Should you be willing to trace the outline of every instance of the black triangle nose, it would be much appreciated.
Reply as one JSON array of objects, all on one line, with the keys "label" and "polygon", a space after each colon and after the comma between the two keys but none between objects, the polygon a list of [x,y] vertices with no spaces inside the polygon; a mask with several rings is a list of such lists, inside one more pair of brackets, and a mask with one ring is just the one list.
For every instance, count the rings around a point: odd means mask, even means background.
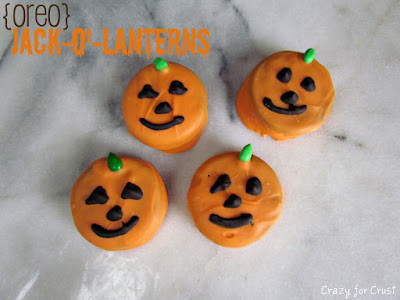
[{"label": "black triangle nose", "polygon": [[291,104],[295,104],[298,100],[298,96],[295,92],[291,91],[285,93],[281,96],[281,100],[285,103],[290,105]]},{"label": "black triangle nose", "polygon": [[234,194],[232,194],[224,203],[224,207],[229,208],[236,208],[240,206],[241,204],[241,198],[238,196]]},{"label": "black triangle nose", "polygon": [[123,214],[120,206],[116,205],[108,212],[106,216],[108,220],[112,221],[116,221],[120,220],[123,216]]},{"label": "black triangle nose", "polygon": [[168,113],[172,111],[172,109],[169,103],[167,102],[163,102],[159,104],[158,104],[156,108],[155,109],[155,113],[158,114],[164,114]]}]

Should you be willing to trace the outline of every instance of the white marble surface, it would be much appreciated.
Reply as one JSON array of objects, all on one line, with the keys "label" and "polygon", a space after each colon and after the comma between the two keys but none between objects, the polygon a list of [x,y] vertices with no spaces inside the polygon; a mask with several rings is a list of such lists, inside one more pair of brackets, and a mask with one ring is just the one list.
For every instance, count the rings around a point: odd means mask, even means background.
[{"label": "white marble surface", "polygon": [[[198,144],[190,152],[169,156],[143,145],[128,134],[122,118],[120,102],[125,87],[132,76],[150,61],[143,57],[105,56],[97,49],[89,49],[81,59],[66,51],[59,56],[10,56],[11,33],[0,26],[0,88],[1,92],[0,139],[0,271],[0,293],[2,299],[222,299],[345,299],[344,295],[321,296],[322,286],[351,289],[352,298],[355,286],[362,288],[397,286],[395,296],[363,295],[356,299],[400,299],[400,199],[399,195],[400,161],[399,133],[400,125],[399,85],[400,79],[400,5],[398,1],[231,1],[171,1],[77,1],[68,1],[70,9],[70,28],[90,28],[100,37],[103,28],[207,28],[210,33],[210,54],[204,60],[200,55],[168,58],[192,69],[202,78],[209,95],[209,122]],[[107,252],[94,247],[81,237],[73,224],[69,204],[69,191],[78,174],[94,159],[106,156],[109,151],[141,158],[149,161],[158,169],[165,181],[169,195],[169,209],[163,225],[153,240],[141,248],[115,253]],[[282,215],[277,224],[264,239],[246,248],[230,250],[211,243],[195,229],[186,205],[186,195],[194,171],[208,158],[223,151],[240,150],[245,143],[252,143],[256,154],[272,166],[278,175],[285,191]],[[330,70],[336,90],[336,97],[331,116],[320,130],[290,141],[278,143],[269,138],[264,139],[247,129],[238,118],[235,108],[236,93],[247,74],[262,57],[281,50],[303,51],[310,47],[317,49],[317,59]],[[60,39],[70,39],[71,30],[61,32]]]}]

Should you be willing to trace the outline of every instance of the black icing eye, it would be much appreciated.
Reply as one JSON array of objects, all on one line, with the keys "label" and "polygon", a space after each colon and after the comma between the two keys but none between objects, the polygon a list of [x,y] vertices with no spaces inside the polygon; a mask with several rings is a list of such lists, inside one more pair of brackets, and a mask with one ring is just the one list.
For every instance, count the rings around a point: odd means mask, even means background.
[{"label": "black icing eye", "polygon": [[210,188],[210,192],[213,194],[219,191],[225,190],[226,189],[231,185],[231,181],[228,175],[226,174],[222,174],[224,175],[220,175],[212,187]]},{"label": "black icing eye", "polygon": [[306,77],[301,83],[301,86],[306,90],[310,92],[314,91],[316,87],[315,84],[314,80],[310,77]]},{"label": "black icing eye", "polygon": [[169,92],[170,94],[181,95],[185,94],[187,92],[187,88],[185,88],[182,82],[178,81],[172,81],[170,85]]},{"label": "black icing eye", "polygon": [[122,192],[121,197],[123,199],[130,199],[139,200],[143,197],[143,193],[141,189],[136,185],[129,182],[128,182]]},{"label": "black icing eye", "polygon": [[153,90],[153,88],[148,84],[147,83],[139,93],[138,96],[139,99],[146,98],[155,98],[160,94]]},{"label": "black icing eye", "polygon": [[252,177],[247,181],[246,188],[246,193],[247,193],[254,196],[258,196],[262,191],[262,185],[260,181],[257,177]]},{"label": "black icing eye", "polygon": [[85,202],[87,205],[98,204],[105,204],[109,199],[109,198],[105,190],[100,186],[98,186],[91,194],[86,200]]},{"label": "black icing eye", "polygon": [[283,68],[277,75],[277,79],[282,82],[284,83],[288,83],[291,79],[292,75],[292,72],[290,68]]}]

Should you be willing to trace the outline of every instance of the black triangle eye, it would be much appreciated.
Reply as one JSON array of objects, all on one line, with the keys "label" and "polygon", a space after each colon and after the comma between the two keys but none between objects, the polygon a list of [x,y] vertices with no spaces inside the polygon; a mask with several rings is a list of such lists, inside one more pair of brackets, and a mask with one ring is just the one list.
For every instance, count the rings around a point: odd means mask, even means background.
[{"label": "black triangle eye", "polygon": [[283,68],[277,75],[277,79],[282,82],[285,83],[291,82],[290,81],[292,76],[292,72],[290,68]]},{"label": "black triangle eye", "polygon": [[136,185],[129,182],[128,182],[122,192],[121,197],[123,199],[131,199],[138,200],[142,199],[143,195],[143,193],[141,189]]},{"label": "black triangle eye", "polygon": [[262,185],[260,181],[257,177],[252,177],[247,181],[246,188],[246,193],[247,193],[254,196],[258,196],[262,191]]},{"label": "black triangle eye", "polygon": [[86,200],[85,202],[87,205],[98,204],[105,204],[109,199],[109,198],[105,190],[100,186],[98,186],[91,194]]},{"label": "black triangle eye", "polygon": [[160,94],[153,90],[153,88],[148,84],[147,83],[139,93],[138,96],[139,99],[146,98],[155,98]]},{"label": "black triangle eye", "polygon": [[182,82],[178,81],[172,81],[170,85],[169,92],[170,94],[181,95],[185,94],[187,91],[187,87],[186,89]]},{"label": "black triangle eye", "polygon": [[314,91],[316,87],[315,84],[314,80],[310,77],[306,77],[301,83],[301,86],[306,90],[310,92]]},{"label": "black triangle eye", "polygon": [[220,175],[212,187],[210,188],[210,192],[213,194],[219,191],[225,190],[226,189],[231,185],[231,181],[228,175],[226,174],[222,174],[224,175]]}]

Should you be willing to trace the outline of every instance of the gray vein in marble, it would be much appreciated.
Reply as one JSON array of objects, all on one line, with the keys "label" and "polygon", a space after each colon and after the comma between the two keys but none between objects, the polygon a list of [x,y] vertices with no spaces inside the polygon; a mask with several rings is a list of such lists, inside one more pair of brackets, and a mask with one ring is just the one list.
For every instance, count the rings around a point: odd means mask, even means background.
[{"label": "gray vein in marble", "polygon": [[0,69],[1,67],[1,66],[4,61],[7,57],[11,55],[11,50],[13,46],[14,40],[14,38],[12,38],[9,42],[7,48],[6,46],[6,50],[3,52],[1,57],[0,58]]},{"label": "gray vein in marble", "polygon": [[153,28],[163,28],[163,26],[161,26],[161,24],[150,7],[148,6],[146,1],[143,1],[142,3],[150,18],[151,23],[154,24]]},{"label": "gray vein in marble", "polygon": [[337,134],[333,136],[336,139],[342,142],[348,143],[357,146],[359,148],[364,148],[366,144],[349,139],[347,135],[343,134]]},{"label": "gray vein in marble", "polygon": [[[399,5],[399,1],[398,0],[394,0],[392,1],[391,1],[390,5],[387,5],[385,12],[380,15],[376,21],[376,25],[372,31],[371,30],[371,35],[375,36],[378,31],[381,27],[382,25],[386,24],[386,22],[396,6]],[[373,10],[372,10],[373,12],[375,11]]]},{"label": "gray vein in marble", "polygon": [[347,140],[347,136],[343,135],[335,135],[334,137],[342,141],[346,141]]},{"label": "gray vein in marble", "polygon": [[231,6],[236,15],[239,19],[244,27],[246,32],[248,33],[250,31],[249,29],[249,25],[245,17],[244,16],[242,11],[234,4],[232,0],[223,0]]},{"label": "gray vein in marble", "polygon": [[232,121],[237,119],[236,107],[235,103],[236,97],[232,90],[233,88],[228,76],[229,72],[228,68],[229,68],[227,57],[222,48],[218,48],[217,50],[219,55],[220,55],[220,65],[218,74],[223,82],[226,88],[227,98],[227,102],[226,106],[229,116]]},{"label": "gray vein in marble", "polygon": [[[236,58],[229,53],[229,47],[226,51],[222,48],[216,48],[217,51],[220,57],[220,62],[221,60],[219,71],[218,73],[225,86],[226,90],[227,98],[227,102],[226,106],[229,117],[231,121],[236,121],[238,117],[236,110],[236,97],[240,87],[240,84],[237,80],[238,76],[234,77],[231,75],[235,74],[234,69]],[[249,44],[249,25],[241,10],[230,0],[223,0],[224,3],[228,4],[231,9],[233,10],[235,18],[239,20],[242,28],[244,29],[241,37],[245,44]]]}]

